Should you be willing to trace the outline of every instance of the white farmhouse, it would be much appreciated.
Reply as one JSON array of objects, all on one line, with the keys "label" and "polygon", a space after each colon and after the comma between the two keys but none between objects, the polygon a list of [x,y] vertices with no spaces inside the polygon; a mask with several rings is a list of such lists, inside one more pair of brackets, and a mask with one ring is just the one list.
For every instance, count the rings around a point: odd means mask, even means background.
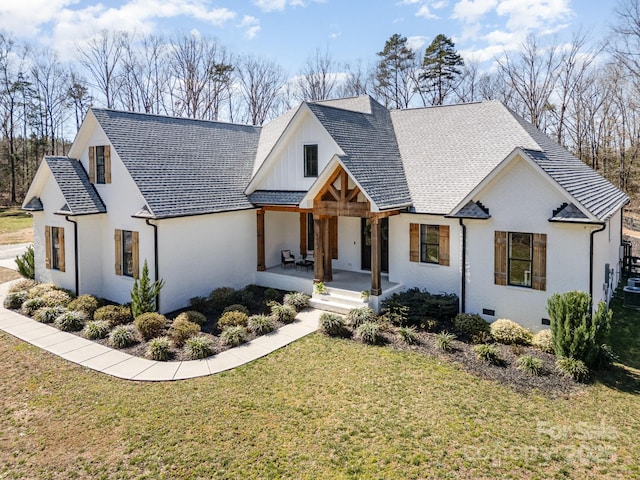
[{"label": "white farmhouse", "polygon": [[[22,208],[34,212],[36,279],[120,302],[127,302],[134,279],[147,259],[152,277],[166,280],[158,303],[163,313],[187,306],[191,297],[207,295],[214,287],[252,284],[312,292],[313,282],[324,282],[331,294],[326,305],[348,302],[349,292],[369,291],[371,305],[377,308],[384,296],[411,287],[458,294],[461,311],[482,314],[487,321],[507,317],[537,331],[546,323],[545,304],[551,294],[575,289],[591,293],[595,301],[607,301],[620,275],[621,213],[629,198],[594,171],[498,101],[416,109],[389,111],[367,96],[319,102],[307,102],[260,127],[97,109],[90,110],[67,157],[44,157]],[[293,254],[294,263],[283,262],[283,250]]]}]

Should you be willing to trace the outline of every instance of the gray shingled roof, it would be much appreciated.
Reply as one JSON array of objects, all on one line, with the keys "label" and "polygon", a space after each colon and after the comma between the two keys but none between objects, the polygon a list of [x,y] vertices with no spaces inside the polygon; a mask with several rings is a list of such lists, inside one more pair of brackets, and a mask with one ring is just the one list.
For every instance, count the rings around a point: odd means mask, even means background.
[{"label": "gray shingled roof", "polygon": [[30,211],[43,211],[44,209],[41,199],[38,197],[32,197],[22,208],[23,210]]},{"label": "gray shingled roof", "polygon": [[306,193],[306,191],[291,191],[269,190],[258,190],[248,195],[248,198],[250,202],[256,205],[299,205]]},{"label": "gray shingled roof", "polygon": [[106,213],[106,208],[95,188],[90,182],[87,174],[79,161],[68,157],[56,156],[46,156],[44,159],[52,173],[61,191],[66,203],[61,209],[64,213],[72,215],[81,215],[102,213]]},{"label": "gray shingled roof", "polygon": [[455,214],[451,216],[454,218],[485,219],[491,218],[491,216],[486,208],[484,208],[477,202],[470,201]]},{"label": "gray shingled roof", "polygon": [[93,113],[136,183],[155,218],[164,218],[254,208],[243,192],[250,179],[257,150],[260,128],[220,122],[205,121],[99,109],[93,109]]},{"label": "gray shingled roof", "polygon": [[377,103],[369,100],[372,114],[368,114],[316,103],[308,103],[309,108],[344,152],[346,156],[341,156],[344,165],[380,209],[411,205],[412,202],[402,161],[394,133],[389,111]]},{"label": "gray shingled roof", "polygon": [[589,219],[585,216],[583,212],[579,210],[579,208],[572,203],[565,203],[558,208],[559,209],[554,210],[552,218],[549,220],[556,221],[584,221]]}]

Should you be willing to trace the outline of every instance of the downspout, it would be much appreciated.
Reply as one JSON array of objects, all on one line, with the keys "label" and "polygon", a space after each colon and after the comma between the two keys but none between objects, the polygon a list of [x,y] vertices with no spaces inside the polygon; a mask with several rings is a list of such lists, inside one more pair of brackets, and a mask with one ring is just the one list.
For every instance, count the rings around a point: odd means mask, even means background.
[{"label": "downspout", "polygon": [[465,313],[466,282],[466,226],[463,222],[463,218],[459,218],[459,223],[462,229],[462,251],[461,260],[462,264],[461,287],[460,313]]},{"label": "downspout", "polygon": [[594,253],[594,235],[599,232],[603,231],[606,227],[606,223],[602,223],[600,228],[591,231],[590,236],[590,266],[589,289],[589,294],[593,303],[593,281],[594,259],[593,257]]},{"label": "downspout", "polygon": [[[159,280],[159,264],[158,241],[158,225],[150,223],[150,219],[146,219],[145,223],[150,226],[154,229],[154,278],[157,283]],[[160,309],[160,296],[159,292],[155,299],[156,309],[158,312]]]},{"label": "downspout", "polygon": [[79,294],[79,266],[78,261],[79,257],[78,250],[78,226],[77,221],[70,219],[70,215],[65,215],[65,219],[69,222],[74,224],[74,258],[75,280],[75,295],[78,296]]}]

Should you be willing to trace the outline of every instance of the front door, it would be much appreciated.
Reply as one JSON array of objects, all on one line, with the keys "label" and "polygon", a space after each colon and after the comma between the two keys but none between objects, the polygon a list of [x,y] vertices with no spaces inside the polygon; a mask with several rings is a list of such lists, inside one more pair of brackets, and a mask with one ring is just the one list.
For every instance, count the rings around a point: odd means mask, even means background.
[{"label": "front door", "polygon": [[[361,218],[361,270],[371,270],[371,224],[369,219]],[[388,217],[381,218],[381,272],[388,273],[388,262],[389,230]]]}]

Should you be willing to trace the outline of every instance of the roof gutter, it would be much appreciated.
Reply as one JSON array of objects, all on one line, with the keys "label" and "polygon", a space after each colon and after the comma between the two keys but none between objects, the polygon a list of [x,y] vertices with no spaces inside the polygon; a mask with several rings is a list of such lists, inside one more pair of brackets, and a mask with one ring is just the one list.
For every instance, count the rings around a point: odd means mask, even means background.
[{"label": "roof gutter", "polygon": [[78,225],[76,220],[70,219],[70,215],[65,215],[65,220],[73,224],[74,224],[74,259],[75,281],[75,295],[78,296],[79,294],[79,266],[78,261],[79,257],[78,248]]},{"label": "roof gutter", "polygon": [[461,284],[460,307],[460,313],[465,313],[466,305],[466,237],[467,233],[466,226],[463,222],[464,218],[459,218],[459,223],[461,227],[462,231],[462,243],[461,266],[462,273],[461,278]]},{"label": "roof gutter", "polygon": [[590,265],[589,288],[589,294],[591,298],[593,304],[593,283],[594,261],[594,236],[596,233],[604,231],[606,228],[606,223],[601,223],[600,228],[590,231]]},{"label": "roof gutter", "polygon": [[[152,220],[148,218],[145,221],[145,223],[153,228],[154,232],[154,278],[155,282],[159,282],[159,261],[158,238],[158,225],[149,222]],[[160,311],[160,295],[159,291],[155,298],[155,303],[156,311]]]}]

